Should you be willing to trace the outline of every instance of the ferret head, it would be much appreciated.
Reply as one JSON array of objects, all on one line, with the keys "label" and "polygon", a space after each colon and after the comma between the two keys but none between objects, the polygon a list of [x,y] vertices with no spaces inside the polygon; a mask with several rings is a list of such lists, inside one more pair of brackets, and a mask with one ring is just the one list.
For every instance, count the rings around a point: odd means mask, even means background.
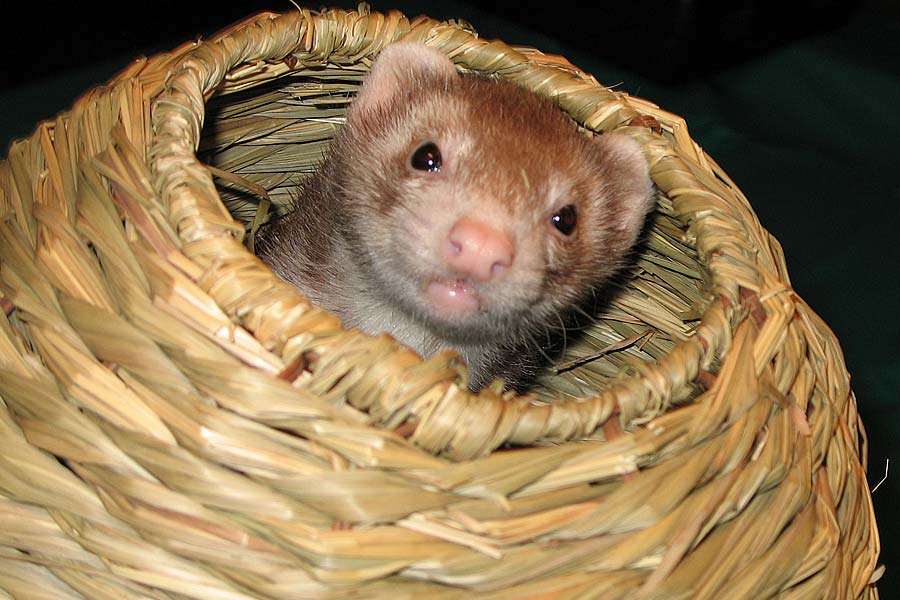
[{"label": "ferret head", "polygon": [[352,107],[333,151],[346,203],[345,233],[363,268],[385,299],[444,338],[457,343],[486,341],[551,318],[588,295],[617,269],[635,241],[652,204],[651,183],[640,147],[627,137],[609,134],[588,138],[548,100],[506,81],[461,75],[444,55],[421,44],[391,44],[380,54]]}]

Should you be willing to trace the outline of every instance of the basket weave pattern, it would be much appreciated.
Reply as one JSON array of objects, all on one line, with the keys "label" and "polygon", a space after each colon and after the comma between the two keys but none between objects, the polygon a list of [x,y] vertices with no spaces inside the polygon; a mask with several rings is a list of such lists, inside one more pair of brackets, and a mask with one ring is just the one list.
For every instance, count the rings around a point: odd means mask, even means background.
[{"label": "basket weave pattern", "polygon": [[[72,108],[13,145],[0,170],[0,587],[15,598],[317,598],[321,597],[526,598],[875,598],[879,544],[865,473],[866,441],[839,346],[830,330],[792,291],[779,244],[762,228],[742,192],[690,137],[683,120],[645,101],[606,88],[562,59],[479,39],[466,25],[359,10],[256,15],[209,40],[135,62],[108,84],[85,93]],[[260,211],[240,218],[241,198],[268,205],[296,184],[294,162],[274,141],[301,136],[311,165],[330,139],[345,104],[319,92],[359,81],[381,47],[403,37],[439,48],[464,70],[501,75],[550,96],[588,131],[620,130],[641,142],[662,197],[651,243],[634,279],[595,334],[608,358],[567,378],[550,378],[538,395],[514,396],[491,387],[474,396],[459,385],[465,368],[449,353],[423,360],[388,337],[352,333],[274,276],[243,244]],[[317,119],[287,119],[293,100],[318,95]]]}]

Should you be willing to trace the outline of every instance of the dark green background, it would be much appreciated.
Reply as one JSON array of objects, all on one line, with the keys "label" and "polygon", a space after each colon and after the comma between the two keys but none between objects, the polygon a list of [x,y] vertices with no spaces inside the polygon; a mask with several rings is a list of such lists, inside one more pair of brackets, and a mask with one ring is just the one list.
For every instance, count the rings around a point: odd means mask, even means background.
[{"label": "dark green background", "polygon": [[[795,290],[832,326],[842,344],[860,409],[870,436],[870,486],[882,479],[888,458],[896,467],[900,434],[900,250],[900,22],[891,6],[865,7],[811,34],[774,43],[742,61],[730,60],[719,45],[704,46],[703,32],[682,53],[697,64],[727,63],[713,70],[681,74],[671,60],[667,72],[622,60],[622,43],[605,50],[600,33],[592,46],[549,25],[562,17],[592,26],[585,15],[568,17],[557,4],[547,12],[547,27],[519,25],[513,16],[491,14],[467,3],[375,2],[375,9],[401,8],[411,16],[421,12],[437,18],[464,17],[485,36],[561,54],[603,82],[651,100],[686,119],[692,135],[746,193],[763,223],[783,244]],[[4,150],[11,139],[29,134],[37,122],[69,107],[79,93],[109,78],[136,55],[167,49],[198,35],[206,35],[260,9],[291,10],[290,4],[247,3],[240,6],[177,8],[142,20],[87,3],[45,15],[37,6],[28,18],[6,21],[0,75],[0,147]],[[873,495],[884,546],[881,560],[889,567],[880,587],[883,598],[894,598],[897,587],[897,528],[900,475],[891,475]],[[634,16],[644,22],[646,32],[631,42],[645,48],[667,24],[647,13]],[[803,22],[802,14],[782,15],[774,2],[772,20]],[[593,19],[602,19],[603,6],[595,6]]]}]

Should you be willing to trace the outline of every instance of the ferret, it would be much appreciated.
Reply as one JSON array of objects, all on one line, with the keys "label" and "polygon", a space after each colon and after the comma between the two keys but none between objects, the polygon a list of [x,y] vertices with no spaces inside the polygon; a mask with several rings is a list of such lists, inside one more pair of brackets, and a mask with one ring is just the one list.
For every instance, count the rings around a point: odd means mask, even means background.
[{"label": "ferret", "polygon": [[387,46],[375,60],[321,168],[305,182],[289,213],[274,222],[259,241],[258,254],[280,276],[318,305],[337,314],[345,326],[371,333],[388,332],[424,357],[449,348],[458,352],[468,364],[469,388],[476,391],[501,376],[507,388],[525,391],[545,364],[547,340],[621,268],[654,204],[653,185],[639,144],[621,134],[586,135],[550,100],[498,78],[460,74],[446,55],[419,43],[397,43]]}]

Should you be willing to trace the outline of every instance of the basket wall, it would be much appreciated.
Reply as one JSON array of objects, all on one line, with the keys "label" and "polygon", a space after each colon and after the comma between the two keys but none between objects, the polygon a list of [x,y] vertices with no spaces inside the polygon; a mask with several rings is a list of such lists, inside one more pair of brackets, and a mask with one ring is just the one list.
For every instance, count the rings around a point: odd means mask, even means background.
[{"label": "basket wall", "polygon": [[[561,58],[481,40],[466,25],[372,13],[362,10],[257,15],[209,40],[139,61],[13,146],[0,168],[0,532],[0,589],[12,597],[120,598],[141,597],[240,598],[446,597],[523,598],[876,598],[878,537],[865,476],[866,441],[839,347],[831,332],[791,289],[778,243],[760,226],[746,198],[691,138],[683,121],[646,101],[609,90]],[[554,99],[589,131],[621,130],[641,142],[662,197],[650,238],[626,284],[585,341],[566,357],[580,366],[546,378],[538,394],[520,397],[491,388],[475,396],[460,386],[465,368],[450,354],[423,361],[390,339],[349,332],[276,278],[242,243],[263,205],[277,206],[326,147],[352,91],[381,47],[399,38],[420,40],[447,53],[461,68],[510,78]]]}]

